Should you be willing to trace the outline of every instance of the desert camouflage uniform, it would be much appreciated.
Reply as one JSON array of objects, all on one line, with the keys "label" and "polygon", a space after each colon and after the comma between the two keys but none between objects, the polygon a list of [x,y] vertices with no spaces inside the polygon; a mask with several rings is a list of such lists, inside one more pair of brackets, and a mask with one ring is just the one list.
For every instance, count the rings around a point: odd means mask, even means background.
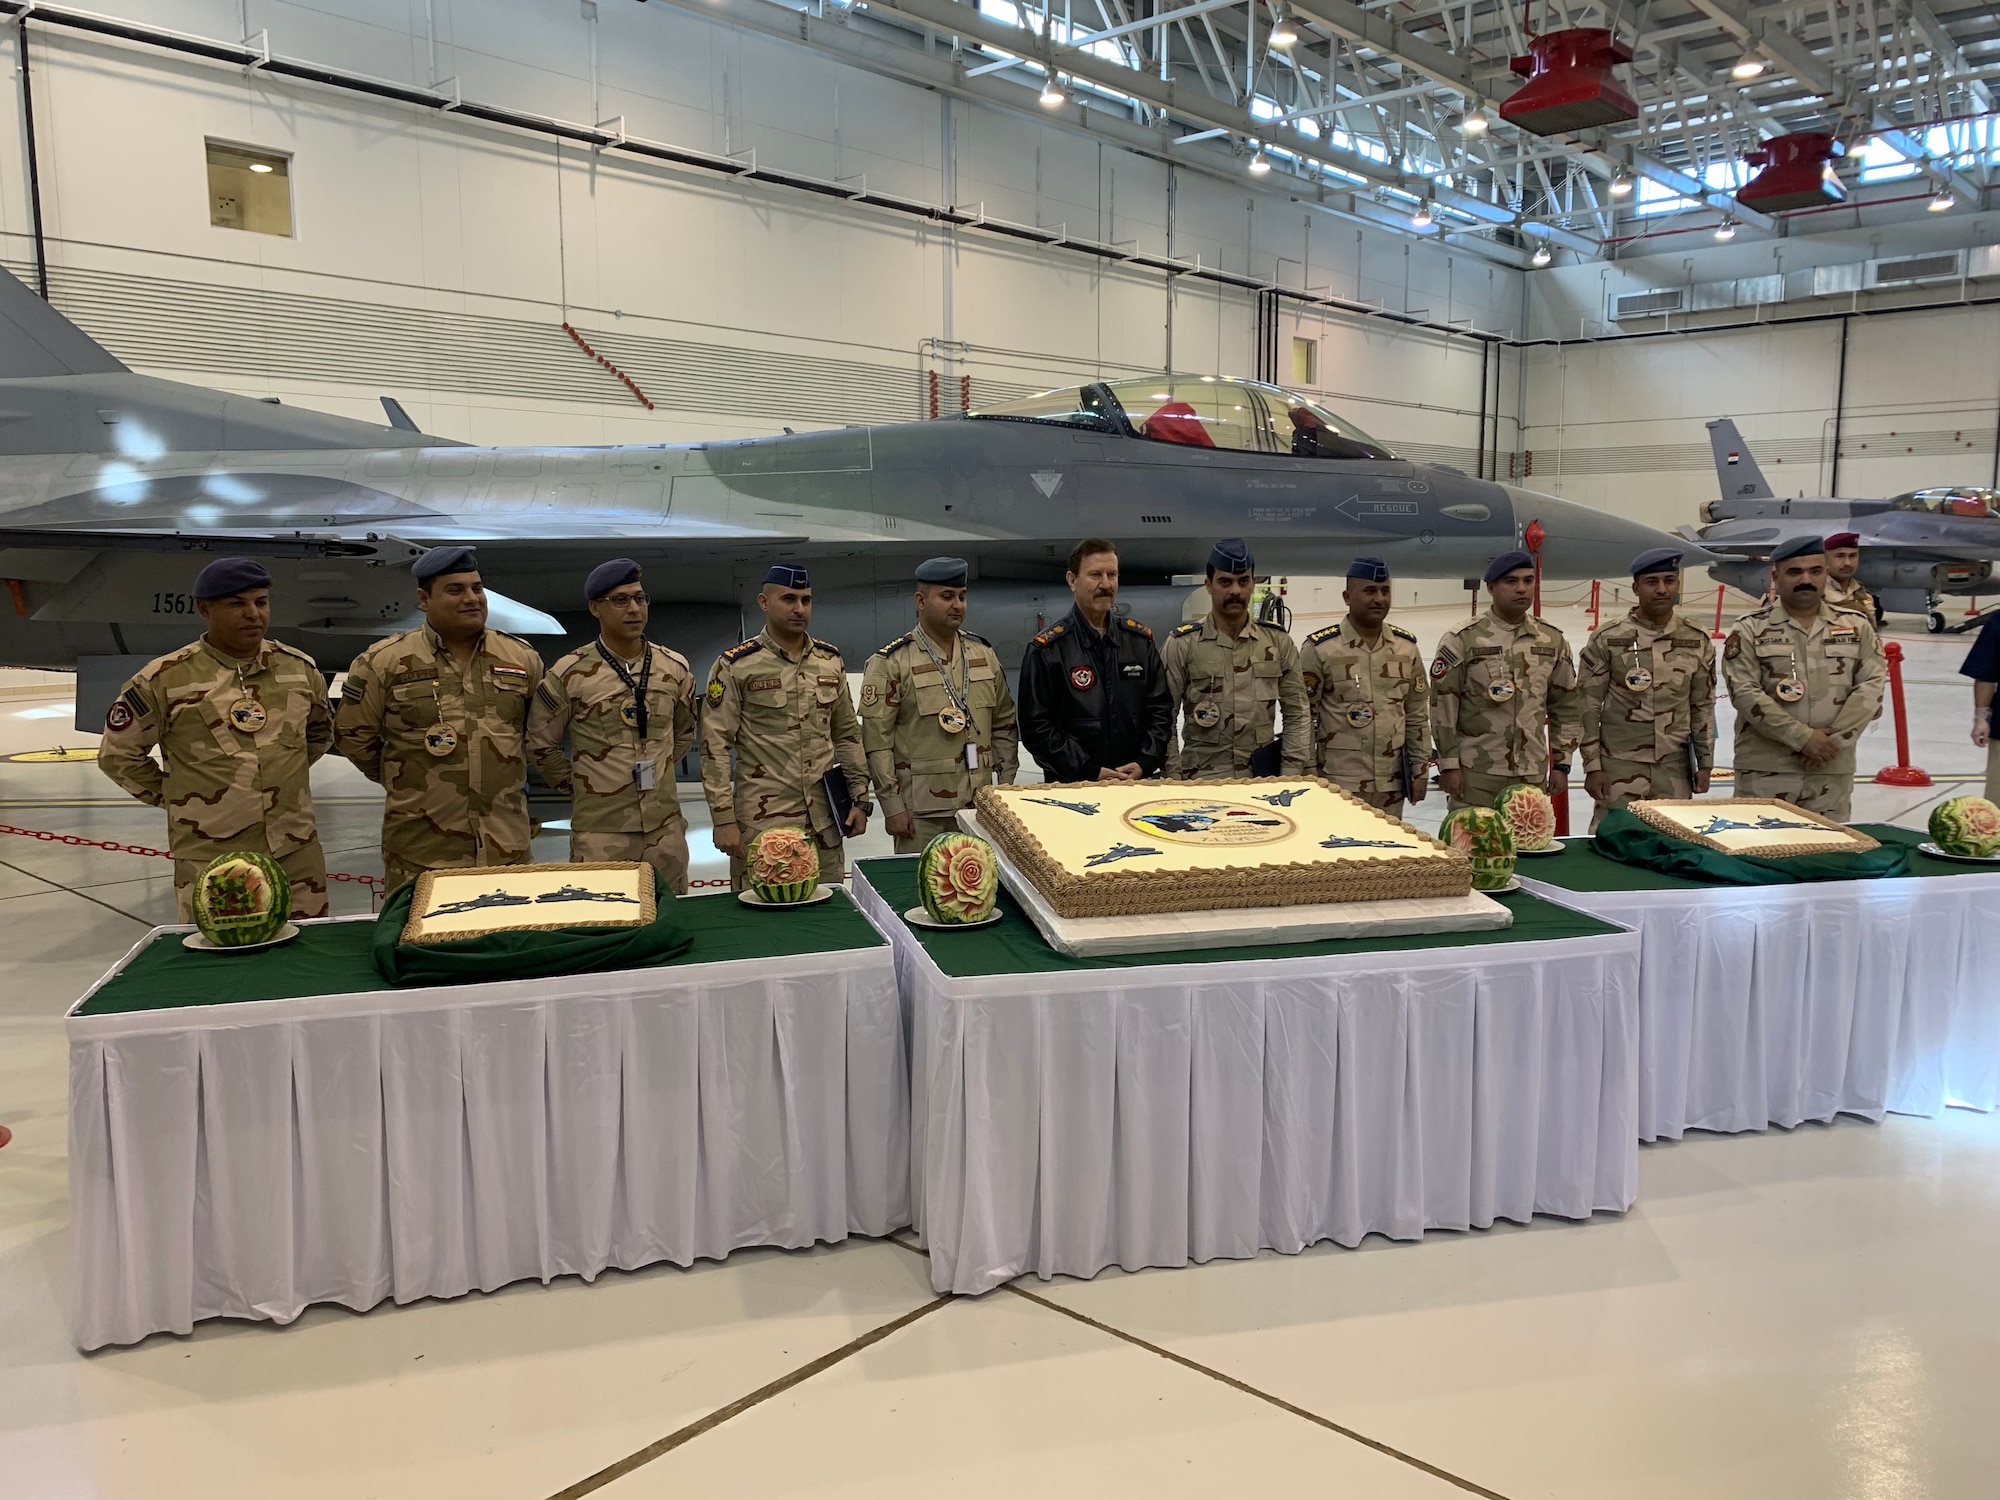
[{"label": "desert camouflage uniform", "polygon": [[[1568,644],[1559,629],[1531,615],[1512,627],[1490,612],[1442,637],[1432,667],[1432,728],[1440,771],[1464,770],[1466,795],[1449,799],[1448,807],[1490,806],[1499,792],[1514,783],[1546,784],[1550,768],[1549,727],[1554,727],[1556,762],[1565,765],[1582,737],[1575,670]],[[1489,690],[1500,684],[1511,684],[1512,695],[1497,701]]]},{"label": "desert camouflage uniform", "polygon": [[[549,669],[529,705],[526,750],[548,783],[572,798],[570,856],[572,863],[645,861],[654,867],[677,896],[688,890],[687,824],[677,797],[675,763],[693,747],[696,722],[693,676],[685,657],[665,647],[647,642],[651,660],[645,694],[648,713],[645,744],[640,746],[633,691],[612,667],[601,639],[568,654]],[[651,788],[642,789],[637,777],[642,758],[653,768]],[[634,684],[640,680],[637,662],[626,668]],[[572,746],[569,755],[561,747],[566,733]]]},{"label": "desert camouflage uniform", "polygon": [[1181,779],[1223,779],[1247,773],[1251,755],[1274,739],[1278,713],[1282,709],[1281,775],[1301,775],[1312,761],[1311,715],[1300,669],[1298,649],[1289,634],[1251,619],[1233,642],[1221,631],[1212,613],[1199,621],[1186,623],[1173,630],[1160,652],[1173,705],[1183,713],[1178,741],[1169,757],[1169,775]]},{"label": "desert camouflage uniform", "polygon": [[[832,644],[810,637],[797,661],[787,656],[768,629],[720,655],[710,673],[702,719],[702,776],[714,826],[737,825],[746,848],[758,833],[770,827],[810,827],[820,847],[821,881],[834,884],[845,878],[843,835],[837,826],[821,779],[837,762],[844,770],[854,802],[864,805],[868,792],[867,762],[841,656]],[[743,859],[731,858],[732,888],[742,889]]]},{"label": "desert camouflage uniform", "polygon": [[[998,654],[984,638],[961,631],[951,661],[942,663],[970,714],[968,728],[953,733],[943,728],[938,715],[956,708],[935,660],[914,631],[879,649],[866,663],[860,702],[862,740],[880,808],[886,817],[907,811],[914,820],[913,834],[894,840],[897,854],[919,853],[937,834],[957,830],[955,812],[970,805],[979,786],[1013,783],[1019,766],[1016,710]],[[977,745],[978,770],[968,771],[964,759],[964,745]]]},{"label": "desert camouflage uniform", "polygon": [[[1683,799],[1694,795],[1687,747],[1693,744],[1697,770],[1711,771],[1714,763],[1716,677],[1713,651],[1708,634],[1677,614],[1664,629],[1654,629],[1635,608],[1625,618],[1605,623],[1590,637],[1579,658],[1582,711],[1582,757],[1585,773],[1601,771],[1609,777],[1608,798],[1593,811],[1592,832],[1607,809],[1650,798]],[[1647,675],[1646,686],[1635,687],[1627,680],[1636,669]]]},{"label": "desert camouflage uniform", "polygon": [[1310,634],[1300,656],[1305,686],[1314,713],[1319,773],[1339,787],[1400,819],[1408,789],[1402,785],[1401,752],[1406,751],[1411,777],[1420,781],[1427,772],[1430,751],[1429,702],[1421,654],[1412,632],[1386,621],[1372,646],[1357,633],[1350,617]]},{"label": "desert camouflage uniform", "polygon": [[[1736,716],[1734,749],[1735,795],[1747,797],[1775,797],[1844,823],[1850,816],[1856,742],[1880,706],[1886,678],[1885,659],[1870,618],[1822,600],[1817,613],[1803,629],[1777,603],[1742,617],[1731,632],[1724,649],[1724,672]],[[1815,728],[1826,731],[1840,749],[1836,760],[1822,767],[1808,767],[1796,756]],[[1799,703],[1786,704],[1775,695],[1778,682],[1794,675],[1805,690]]]},{"label": "desert camouflage uniform", "polygon": [[[192,921],[192,884],[208,862],[224,852],[249,851],[273,857],[290,879],[293,915],[320,918],[328,913],[327,884],[310,791],[309,767],[332,747],[333,725],[324,680],[312,657],[268,638],[254,660],[239,665],[203,639],[151,662],[132,678],[108,713],[97,764],[112,780],[144,803],[167,810],[179,920]],[[240,727],[231,720],[231,707],[246,696],[256,699],[266,713],[262,727]],[[164,772],[150,754],[157,744],[165,764]]]},{"label": "desert camouflage uniform", "polygon": [[[381,640],[357,658],[350,669],[335,718],[339,751],[386,792],[381,846],[389,891],[426,870],[528,863],[531,834],[525,787],[526,757],[524,734],[527,702],[544,677],[541,658],[527,642],[490,628],[485,631],[463,675],[431,626]],[[441,723],[457,737],[448,753],[435,757],[426,748],[426,736]]]},{"label": "desert camouflage uniform", "polygon": [[1856,577],[1843,584],[1828,578],[1825,590],[1825,600],[1835,606],[1861,612],[1873,623],[1877,614],[1877,602],[1871,592]]}]

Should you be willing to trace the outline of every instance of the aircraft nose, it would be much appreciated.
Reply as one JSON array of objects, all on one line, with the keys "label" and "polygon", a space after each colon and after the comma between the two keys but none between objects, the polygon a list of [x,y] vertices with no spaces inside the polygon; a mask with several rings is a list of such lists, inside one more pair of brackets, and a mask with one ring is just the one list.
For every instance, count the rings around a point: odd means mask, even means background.
[{"label": "aircraft nose", "polygon": [[1547,535],[1542,545],[1543,575],[1564,580],[1626,576],[1634,557],[1653,547],[1675,547],[1683,552],[1683,567],[1699,566],[1716,559],[1698,545],[1664,531],[1594,507],[1509,485],[1503,485],[1513,510],[1516,528],[1522,530],[1537,521]]}]

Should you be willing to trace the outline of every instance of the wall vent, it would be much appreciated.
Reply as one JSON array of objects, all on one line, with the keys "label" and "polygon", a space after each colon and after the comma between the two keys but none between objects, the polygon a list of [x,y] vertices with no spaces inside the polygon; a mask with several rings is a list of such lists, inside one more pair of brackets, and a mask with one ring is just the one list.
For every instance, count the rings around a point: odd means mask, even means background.
[{"label": "wall vent", "polygon": [[1613,294],[1608,316],[1615,321],[1657,316],[1681,310],[1685,304],[1685,289],[1676,287],[1635,293]]},{"label": "wall vent", "polygon": [[1870,267],[1870,284],[1878,286],[1941,279],[1956,279],[1961,273],[1963,258],[1960,252],[1953,251],[1892,259],[1875,260]]}]

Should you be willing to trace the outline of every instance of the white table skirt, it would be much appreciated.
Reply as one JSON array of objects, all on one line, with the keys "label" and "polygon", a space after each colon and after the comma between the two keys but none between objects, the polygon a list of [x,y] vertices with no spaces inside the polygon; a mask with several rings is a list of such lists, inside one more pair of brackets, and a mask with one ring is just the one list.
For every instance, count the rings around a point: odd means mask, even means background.
[{"label": "white table skirt", "polygon": [[1630,1206],[1637,1188],[1638,937],[1629,933],[1568,940],[1387,953],[948,979],[860,872],[852,880],[856,901],[892,938],[901,988],[912,1009],[911,1205],[940,1291],[980,1293],[1023,1274],[1092,1276],[1106,1267],[1176,1266],[1331,1240],[1351,1247],[1372,1231],[1399,1239],[1545,1213],[1577,1218]]},{"label": "white table skirt", "polygon": [[531,980],[71,1018],[70,1163],[78,1345],[88,1350],[223,1316],[288,1322],[315,1301],[355,1308],[492,1289],[514,1281],[722,1256],[745,1245],[797,1246],[888,1232],[909,1222],[907,1053],[890,949],[877,947],[810,955]]},{"label": "white table skirt", "polygon": [[1640,1139],[1678,1139],[1689,1129],[1734,1133],[1852,1114],[1879,1121],[1886,1112],[1934,1115],[1953,1102],[1988,1110],[2000,1105],[2000,875],[1973,875],[1638,892],[1573,891],[1524,876],[1528,890],[1640,932]]}]

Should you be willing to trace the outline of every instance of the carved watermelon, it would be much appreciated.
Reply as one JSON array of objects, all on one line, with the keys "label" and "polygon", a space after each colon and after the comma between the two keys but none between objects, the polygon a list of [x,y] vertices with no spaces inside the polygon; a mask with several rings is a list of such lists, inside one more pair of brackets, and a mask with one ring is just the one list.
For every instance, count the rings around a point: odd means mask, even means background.
[{"label": "carved watermelon", "polygon": [[216,856],[197,877],[193,891],[193,913],[198,930],[212,943],[220,947],[235,947],[264,942],[276,937],[289,917],[291,900],[288,877],[275,861],[262,853],[241,851]]},{"label": "carved watermelon", "polygon": [[918,870],[919,887],[925,910],[933,920],[943,923],[982,922],[992,915],[997,898],[998,872],[993,849],[984,839],[962,832],[945,832],[932,839],[920,856]]},{"label": "carved watermelon", "polygon": [[817,845],[809,833],[799,828],[774,828],[763,831],[751,841],[746,855],[745,884],[766,902],[773,904],[800,903],[815,894],[819,881],[820,865]]},{"label": "carved watermelon", "polygon": [[1494,806],[1507,820],[1515,851],[1547,849],[1553,842],[1555,834],[1555,810],[1551,798],[1540,788],[1524,783],[1506,787],[1495,797]]},{"label": "carved watermelon", "polygon": [[1514,875],[1515,847],[1507,819],[1494,808],[1463,807],[1447,813],[1440,831],[1441,841],[1470,859],[1474,889],[1491,890],[1503,886]]},{"label": "carved watermelon", "polygon": [[1933,841],[1948,853],[1988,857],[2000,852],[2000,807],[1983,797],[1960,796],[1945,800],[1931,814],[1928,827]]}]

